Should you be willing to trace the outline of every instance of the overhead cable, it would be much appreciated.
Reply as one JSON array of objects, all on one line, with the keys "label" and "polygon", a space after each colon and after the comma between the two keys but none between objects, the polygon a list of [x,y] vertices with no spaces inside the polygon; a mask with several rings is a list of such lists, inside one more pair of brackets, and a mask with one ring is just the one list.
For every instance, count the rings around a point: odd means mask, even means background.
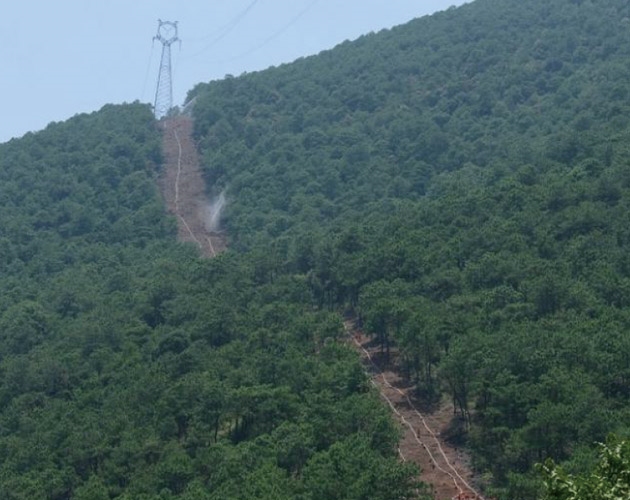
[{"label": "overhead cable", "polygon": [[[203,38],[197,40],[206,40],[211,37],[214,36],[204,47],[195,53],[187,57],[188,58],[196,57],[204,53],[229,34],[247,15],[260,0],[253,0],[238,14],[229,22],[217,30],[216,31],[216,36],[211,34]],[[192,39],[193,43],[196,40]]]}]

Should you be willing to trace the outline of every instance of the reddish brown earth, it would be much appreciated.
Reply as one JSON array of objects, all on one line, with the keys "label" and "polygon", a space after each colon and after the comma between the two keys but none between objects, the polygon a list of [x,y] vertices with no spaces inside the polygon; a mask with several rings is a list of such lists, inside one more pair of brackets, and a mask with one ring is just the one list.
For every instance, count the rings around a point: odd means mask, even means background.
[{"label": "reddish brown earth", "polygon": [[191,118],[184,116],[177,116],[164,119],[160,122],[163,134],[163,149],[165,160],[164,169],[161,176],[159,184],[169,212],[176,216],[178,225],[178,239],[183,242],[189,242],[194,244],[198,247],[201,254],[206,257],[213,257],[226,249],[226,237],[220,233],[209,231],[206,227],[208,201],[205,195],[205,184],[201,173],[199,155],[192,134],[193,126]]},{"label": "reddish brown earth", "polygon": [[[464,452],[451,444],[443,437],[453,422],[453,406],[443,400],[437,408],[420,411],[422,404],[414,399],[410,384],[400,375],[396,367],[395,354],[390,358],[392,362],[386,363],[378,348],[349,320],[345,324],[352,345],[360,355],[373,383],[400,423],[403,433],[399,446],[399,454],[402,460],[416,463],[420,468],[422,481],[430,485],[436,500],[484,500],[474,483],[474,479]],[[225,235],[207,230],[206,223],[208,201],[205,195],[205,187],[200,168],[199,155],[192,136],[192,121],[189,117],[177,116],[162,120],[160,124],[163,132],[164,170],[160,179],[160,187],[168,209],[178,220],[178,240],[195,244],[204,257],[213,257],[227,248]]]},{"label": "reddish brown earth", "polygon": [[454,414],[452,405],[445,401],[430,410],[418,410],[423,406],[422,402],[415,400],[409,382],[399,375],[396,365],[394,352],[390,358],[392,362],[386,363],[377,346],[355,326],[354,321],[345,321],[345,327],[352,341],[352,346],[359,352],[372,382],[391,409],[403,429],[403,436],[399,444],[399,454],[402,460],[416,463],[421,469],[420,479],[431,486],[434,496],[437,500],[466,499],[485,500],[475,483],[474,478],[465,453],[447,441],[444,437],[453,423]]}]

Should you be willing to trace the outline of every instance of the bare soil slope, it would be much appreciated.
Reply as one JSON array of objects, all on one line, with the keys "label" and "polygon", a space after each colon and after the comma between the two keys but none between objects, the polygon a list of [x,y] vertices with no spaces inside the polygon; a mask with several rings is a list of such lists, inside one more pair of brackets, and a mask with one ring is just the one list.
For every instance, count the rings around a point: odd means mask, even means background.
[{"label": "bare soil slope", "polygon": [[451,425],[454,417],[453,406],[445,401],[432,410],[420,410],[421,402],[415,400],[408,382],[398,373],[395,363],[386,363],[377,346],[355,326],[354,321],[345,321],[345,327],[351,338],[353,347],[359,352],[373,384],[394,413],[403,430],[403,436],[399,445],[399,453],[402,460],[416,463],[421,468],[421,480],[431,486],[436,500],[485,500],[474,483],[473,475],[464,452],[451,444],[443,437]]},{"label": "bare soil slope", "polygon": [[209,231],[206,225],[206,221],[210,216],[208,209],[209,204],[205,194],[205,186],[200,167],[199,155],[193,140],[192,133],[193,126],[191,118],[184,116],[165,118],[161,123],[163,134],[163,148],[165,159],[164,169],[160,181],[160,187],[169,211],[177,217],[178,227],[178,240],[185,242],[191,242],[198,246],[202,255],[206,257],[213,257],[222,251],[226,249],[226,240],[223,235],[215,232]]}]

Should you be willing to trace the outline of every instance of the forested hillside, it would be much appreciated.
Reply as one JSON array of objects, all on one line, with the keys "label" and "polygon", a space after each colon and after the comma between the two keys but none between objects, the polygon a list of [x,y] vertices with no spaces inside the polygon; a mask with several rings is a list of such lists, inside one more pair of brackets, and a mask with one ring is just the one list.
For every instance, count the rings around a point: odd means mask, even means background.
[{"label": "forested hillside", "polygon": [[313,307],[312,293],[303,277],[262,272],[252,257],[230,253],[212,260],[199,260],[194,247],[176,243],[175,221],[168,217],[156,186],[162,158],[159,130],[147,105],[106,106],[98,113],[80,116],[0,146],[0,412],[0,498],[8,500],[277,499],[406,499],[416,490],[414,467],[398,463],[396,452],[398,434],[387,411],[370,388],[359,361],[350,350],[332,341],[342,330],[339,316]]},{"label": "forested hillside", "polygon": [[609,432],[628,435],[630,418],[630,228],[627,221],[630,207],[630,6],[626,0],[477,0],[467,5],[340,45],[333,50],[280,67],[195,87],[196,134],[205,157],[206,178],[217,190],[227,188],[226,222],[234,249],[251,254],[257,274],[300,280],[322,310],[354,312],[385,349],[393,343],[401,350],[405,370],[426,398],[436,398],[444,390],[452,396],[460,415],[461,433],[492,493],[503,499],[534,499],[541,491],[533,465],[551,457],[575,473],[589,469],[596,461],[595,441],[603,441]]},{"label": "forested hillside", "polygon": [[[199,260],[194,247],[175,243],[175,221],[167,216],[155,184],[163,161],[158,128],[147,105],[109,106],[0,146],[0,499],[382,499],[401,500],[419,494],[413,467],[399,462],[396,451],[398,433],[387,410],[370,387],[358,357],[341,343],[341,314],[355,315],[386,352],[395,346],[404,373],[427,404],[448,393],[458,412],[450,438],[468,446],[487,495],[510,500],[541,498],[545,480],[549,500],[586,497],[628,485],[608,479],[627,476],[628,446],[611,439],[601,450],[594,444],[612,431],[622,437],[630,435],[630,226],[630,6],[624,0],[480,0],[268,71],[198,85],[193,91],[196,134],[209,187],[228,196],[224,221],[232,249],[213,260]],[[545,463],[546,478],[538,476],[534,464]]]}]

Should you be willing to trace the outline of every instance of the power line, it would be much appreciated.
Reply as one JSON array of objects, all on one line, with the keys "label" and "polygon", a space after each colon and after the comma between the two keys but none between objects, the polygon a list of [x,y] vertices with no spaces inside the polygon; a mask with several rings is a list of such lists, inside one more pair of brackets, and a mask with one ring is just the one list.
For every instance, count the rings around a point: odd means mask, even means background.
[{"label": "power line", "polygon": [[154,42],[152,42],[150,55],[149,56],[146,70],[143,84],[142,89],[141,97],[141,101],[144,101],[145,95],[152,64],[154,51]]},{"label": "power line", "polygon": [[[158,118],[165,115],[172,105],[172,80],[170,56],[170,43],[166,44],[163,41],[164,46],[160,68],[160,76],[156,93],[156,102],[155,113]],[[209,61],[210,63],[217,64],[229,62],[243,58],[261,49],[283,34],[293,26],[317,4],[320,0],[312,0],[285,24],[279,29],[253,47],[238,55],[221,60]],[[179,58],[179,64],[173,66],[173,72],[177,73],[177,70],[182,63],[186,63],[191,59],[200,55],[229,34],[250,12],[260,0],[253,0],[230,21],[217,31],[218,34],[205,45],[204,48],[192,55]],[[168,105],[168,109],[162,109],[158,110],[158,94],[169,95],[168,97],[162,99],[162,108]],[[178,38],[170,42],[178,41],[182,42]],[[209,36],[201,39],[208,39]],[[154,39],[158,39],[157,35]],[[169,89],[165,88],[169,85]],[[165,103],[167,100],[169,104]],[[168,84],[162,82],[168,82]]]},{"label": "power line", "polygon": [[[218,35],[211,39],[202,49],[188,57],[185,59],[196,57],[205,52],[229,34],[247,15],[260,0],[254,0],[249,4],[229,22],[217,30]],[[206,40],[212,36],[211,34],[199,40]]]},{"label": "power line", "polygon": [[225,59],[211,62],[216,63],[226,63],[243,58],[261,49],[274,40],[283,34],[300,20],[313,6],[319,2],[319,0],[313,0],[286,24],[277,31],[256,46],[238,55]]},{"label": "power line", "polygon": [[203,37],[190,39],[193,43],[204,42],[213,37],[218,33],[220,34],[225,31],[232,29],[233,25],[237,24],[260,0],[253,0],[241,11],[228,22],[222,26],[212,31]]}]

